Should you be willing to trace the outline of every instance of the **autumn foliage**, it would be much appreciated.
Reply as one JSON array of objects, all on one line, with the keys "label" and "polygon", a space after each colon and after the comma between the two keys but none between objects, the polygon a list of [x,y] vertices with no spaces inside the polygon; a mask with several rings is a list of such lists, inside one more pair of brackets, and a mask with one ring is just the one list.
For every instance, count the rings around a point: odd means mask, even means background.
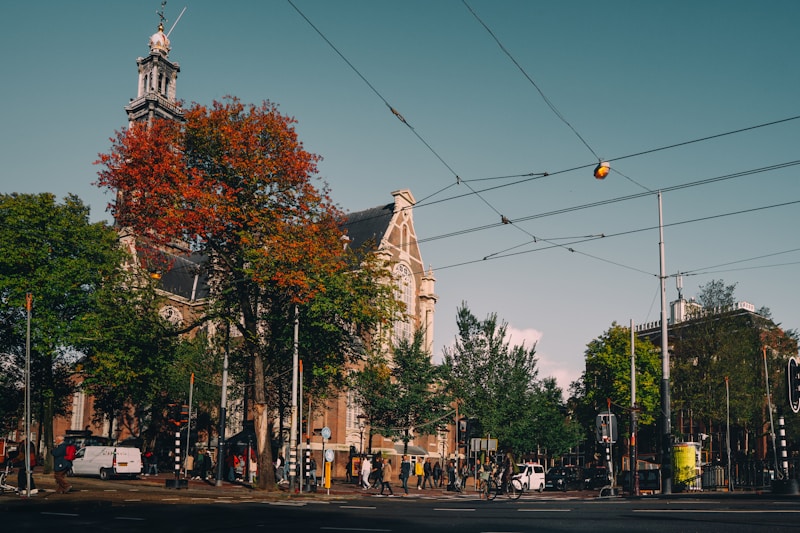
[{"label": "autumn foliage", "polygon": [[[285,358],[279,349],[285,344],[274,337],[282,332],[294,305],[310,303],[333,293],[340,296],[334,306],[340,323],[348,310],[341,307],[358,308],[359,301],[346,301],[360,277],[345,275],[351,264],[343,258],[340,224],[342,215],[331,202],[326,186],[316,187],[314,181],[319,157],[304,150],[293,128],[294,120],[279,113],[274,104],[244,105],[232,96],[207,108],[195,103],[185,114],[185,122],[156,120],[151,124],[137,124],[113,137],[110,153],[100,155],[99,186],[116,191],[116,201],[110,206],[118,225],[156,245],[182,244],[181,248],[199,252],[207,257],[206,267],[211,271],[209,307],[240,331],[253,378],[253,416],[256,426],[260,488],[275,488],[268,434],[270,426],[265,373],[274,371]],[[375,291],[366,290],[365,301],[374,301]],[[329,352],[338,355],[343,352],[338,349]],[[341,279],[349,280],[342,288]]]},{"label": "autumn foliage", "polygon": [[116,200],[110,207],[118,225],[126,227],[158,244],[181,242],[218,260],[242,263],[250,279],[259,283],[273,283],[287,291],[295,301],[304,301],[321,287],[314,281],[336,265],[341,233],[338,226],[341,214],[331,202],[326,187],[316,187],[313,178],[320,158],[304,149],[294,130],[294,119],[280,114],[274,104],[244,105],[237,98],[229,97],[222,102],[214,102],[210,108],[195,103],[185,114],[185,122],[156,120],[149,126],[143,123],[117,133],[109,153],[100,155],[99,163],[104,167],[99,173],[98,185],[116,191]]}]

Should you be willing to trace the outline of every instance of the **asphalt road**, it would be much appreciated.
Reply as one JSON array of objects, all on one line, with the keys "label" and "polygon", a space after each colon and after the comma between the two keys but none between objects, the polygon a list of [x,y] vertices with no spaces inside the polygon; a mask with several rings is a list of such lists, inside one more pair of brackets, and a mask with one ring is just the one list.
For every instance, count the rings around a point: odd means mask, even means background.
[{"label": "asphalt road", "polygon": [[[800,531],[800,497],[745,493],[703,493],[637,498],[599,498],[597,492],[533,493],[513,502],[502,498],[490,502],[479,500],[474,493],[456,494],[436,490],[412,491],[408,497],[381,497],[343,485],[335,484],[329,496],[325,490],[312,494],[266,493],[227,483],[221,488],[193,481],[188,489],[166,489],[163,479],[119,480],[104,482],[92,479],[72,479],[76,492],[61,495],[45,490],[29,499],[7,494],[0,496],[3,526],[6,531],[92,532],[97,531],[163,531],[188,532],[262,530],[281,532],[427,532],[456,531],[460,533],[645,531],[650,532],[696,531],[709,532]],[[51,483],[37,475],[37,487],[46,489]]]}]

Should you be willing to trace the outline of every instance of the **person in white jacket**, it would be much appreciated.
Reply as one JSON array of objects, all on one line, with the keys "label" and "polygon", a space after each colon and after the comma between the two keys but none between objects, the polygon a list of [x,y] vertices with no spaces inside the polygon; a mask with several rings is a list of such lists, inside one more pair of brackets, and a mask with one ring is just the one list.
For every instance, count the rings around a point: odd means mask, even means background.
[{"label": "person in white jacket", "polygon": [[361,469],[361,483],[363,490],[369,489],[371,485],[370,486],[369,478],[372,468],[371,462],[368,457],[364,457],[362,462]]}]

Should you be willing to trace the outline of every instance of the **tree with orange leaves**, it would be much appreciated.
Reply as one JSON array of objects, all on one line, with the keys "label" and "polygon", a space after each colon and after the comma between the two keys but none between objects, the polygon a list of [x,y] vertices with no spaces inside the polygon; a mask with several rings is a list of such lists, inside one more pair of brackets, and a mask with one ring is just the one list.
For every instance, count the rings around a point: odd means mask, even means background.
[{"label": "tree with orange leaves", "polygon": [[353,334],[372,329],[391,316],[390,290],[377,281],[386,274],[378,263],[366,261],[354,272],[354,258],[342,247],[341,213],[331,201],[327,185],[314,183],[319,157],[306,151],[296,135],[293,119],[279,113],[275,104],[245,105],[232,96],[207,108],[196,103],[185,113],[185,122],[157,120],[149,126],[135,124],[115,136],[109,153],[100,155],[99,186],[117,191],[116,200],[110,207],[118,224],[159,245],[178,244],[207,256],[211,293],[206,319],[226,320],[242,334],[241,349],[248,359],[253,378],[253,407],[257,439],[259,488],[267,489],[275,486],[269,430],[271,378],[284,366],[287,351],[284,339],[296,305],[308,310],[326,308],[328,323],[322,330],[339,339],[336,349],[323,338],[322,374],[341,367],[343,353],[355,353],[354,349],[341,350],[341,343],[355,344]]}]

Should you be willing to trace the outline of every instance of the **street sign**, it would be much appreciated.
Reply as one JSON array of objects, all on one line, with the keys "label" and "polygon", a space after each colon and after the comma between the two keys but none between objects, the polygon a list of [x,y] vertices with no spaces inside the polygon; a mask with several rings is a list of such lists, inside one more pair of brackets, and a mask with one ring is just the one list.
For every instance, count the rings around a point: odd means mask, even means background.
[{"label": "street sign", "polygon": [[335,456],[335,452],[334,450],[329,448],[330,449],[325,450],[325,458],[326,462],[333,462]]},{"label": "street sign", "polygon": [[322,428],[321,434],[324,439],[330,439],[331,435],[331,431],[329,427],[326,426]]},{"label": "street sign", "polygon": [[491,439],[472,438],[470,441],[470,448],[473,452],[476,451],[496,451],[497,449],[498,439]]}]

